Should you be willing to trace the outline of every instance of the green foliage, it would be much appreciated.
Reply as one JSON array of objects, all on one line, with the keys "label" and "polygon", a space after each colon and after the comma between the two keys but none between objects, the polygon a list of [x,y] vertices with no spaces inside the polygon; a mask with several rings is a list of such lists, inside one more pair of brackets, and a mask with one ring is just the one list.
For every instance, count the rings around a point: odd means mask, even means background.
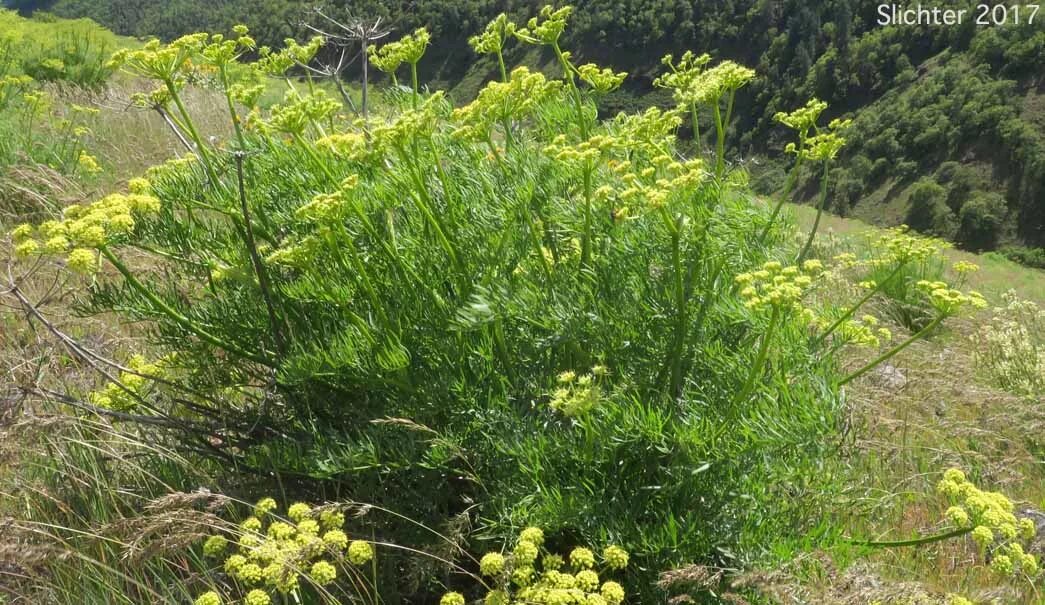
[{"label": "green foliage", "polygon": [[959,223],[958,238],[964,246],[974,250],[993,249],[1001,237],[1005,223],[1007,208],[1006,201],[1000,194],[980,192],[963,205],[959,213]]},{"label": "green foliage", "polygon": [[[539,523],[551,533],[617,540],[645,562],[631,573],[642,576],[669,562],[718,559],[717,549],[770,542],[785,526],[799,532],[814,499],[792,507],[773,486],[805,482],[838,418],[832,370],[806,338],[811,314],[797,299],[817,286],[820,262],[781,270],[799,287],[767,282],[759,305],[734,292],[734,277],[751,268],[776,272],[785,228],[770,226],[743,189],[745,175],[726,170],[724,120],[716,120],[715,171],[672,153],[680,109],[627,114],[605,123],[595,121],[597,98],[622,77],[594,66],[577,66],[561,51],[562,81],[519,70],[455,112],[440,92],[388,95],[396,111],[370,124],[342,119],[338,104],[321,95],[292,93],[269,113],[239,105],[233,95],[255,77],[229,68],[250,39],[241,29],[235,38],[196,36],[121,53],[115,59],[131,72],[156,79],[167,93],[158,97],[199,153],[154,169],[130,192],[66,210],[63,219],[15,233],[21,255],[59,255],[75,270],[115,269],[94,276],[79,309],[151,322],[151,339],[165,360],[116,392],[89,397],[96,410],[166,418],[202,440],[221,432],[216,459],[294,479],[302,493],[338,486],[341,492],[436,525],[478,503],[483,534],[503,536],[523,520]],[[228,99],[229,118],[240,127],[229,147],[213,146],[181,103],[180,76],[196,65],[210,65]],[[736,64],[722,63],[699,75],[684,93],[717,112],[751,76]],[[842,139],[825,131],[801,149],[812,162],[836,153]],[[549,12],[519,38],[554,45],[557,14]],[[141,272],[128,260],[137,248],[158,257],[156,271]],[[389,537],[399,543],[417,542],[416,527],[392,524]],[[162,388],[141,388],[141,381],[162,380]]]},{"label": "green foliage", "polygon": [[110,32],[86,19],[71,20],[47,19],[25,19],[11,11],[0,9],[0,50],[3,59],[18,73],[27,75],[39,81],[67,83],[86,88],[96,89],[102,86],[112,73],[104,64],[117,46],[116,37]]},{"label": "green foliage", "polygon": [[1041,269],[1045,269],[1045,249],[1041,248],[1034,248],[1018,246],[1006,246],[999,249],[997,253],[1008,259],[1026,266]]},{"label": "green foliage", "polygon": [[946,203],[947,190],[932,179],[926,178],[916,183],[911,189],[909,206],[906,221],[908,225],[917,230],[929,233],[943,238],[952,239],[956,233],[957,227],[953,214]]}]

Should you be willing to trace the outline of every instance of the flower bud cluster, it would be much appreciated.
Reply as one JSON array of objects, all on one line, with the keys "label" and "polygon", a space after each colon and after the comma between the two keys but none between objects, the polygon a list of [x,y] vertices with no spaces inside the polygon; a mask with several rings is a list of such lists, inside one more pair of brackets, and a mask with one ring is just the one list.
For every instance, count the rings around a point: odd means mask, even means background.
[{"label": "flower bud cluster", "polygon": [[387,73],[394,73],[403,63],[416,65],[423,56],[430,41],[430,35],[426,28],[420,28],[396,41],[384,45],[380,47],[371,46],[369,50],[371,63],[378,69]]},{"label": "flower bud cluster", "polygon": [[573,11],[573,7],[568,5],[555,10],[551,5],[545,5],[540,11],[537,17],[531,18],[527,23],[527,27],[519,29],[515,33],[516,37],[522,41],[533,44],[557,45],[558,41],[565,29],[569,17]]}]

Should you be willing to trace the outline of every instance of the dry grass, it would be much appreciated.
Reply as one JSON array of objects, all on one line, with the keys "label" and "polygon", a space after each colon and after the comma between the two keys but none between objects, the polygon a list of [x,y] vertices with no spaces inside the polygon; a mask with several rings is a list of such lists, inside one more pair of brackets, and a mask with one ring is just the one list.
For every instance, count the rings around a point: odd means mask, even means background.
[{"label": "dry grass", "polygon": [[[1045,397],[1019,397],[986,384],[975,366],[973,338],[992,312],[986,309],[975,316],[948,320],[945,330],[928,340],[917,343],[847,388],[854,436],[847,455],[852,487],[836,508],[837,519],[852,535],[879,540],[896,540],[939,532],[946,504],[935,496],[934,487],[944,469],[956,466],[972,472],[978,485],[1010,495],[1022,513],[1037,516],[1045,507]],[[1045,595],[1026,588],[1022,593],[997,583],[981,566],[974,566],[976,547],[969,539],[947,541],[931,547],[884,549],[843,570],[821,562],[811,573],[806,557],[761,579],[765,591],[782,603],[938,603],[948,593],[960,593],[979,602],[1018,603],[1044,603]],[[970,279],[969,287],[982,290],[993,304],[1010,288],[1020,296],[1042,304],[1045,300],[1045,273],[999,259],[950,250],[946,253],[952,261],[967,260],[982,266]],[[820,243],[831,248],[858,249],[861,234],[871,227],[859,221],[825,215]],[[863,351],[843,361],[846,367],[860,367],[872,354]],[[812,220],[812,209],[797,208],[799,223],[807,229]],[[1040,539],[1030,550],[1045,560],[1045,546]],[[900,326],[889,325],[898,340],[907,334]],[[837,555],[844,559],[854,554],[843,549]],[[1038,522],[1045,531],[1045,515]]]}]

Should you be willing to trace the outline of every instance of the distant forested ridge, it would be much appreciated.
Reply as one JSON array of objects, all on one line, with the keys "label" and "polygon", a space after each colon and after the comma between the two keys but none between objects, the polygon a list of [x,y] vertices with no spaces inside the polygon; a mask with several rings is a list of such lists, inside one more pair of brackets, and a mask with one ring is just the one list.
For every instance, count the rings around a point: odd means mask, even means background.
[{"label": "distant forested ridge", "polygon": [[[767,192],[779,187],[788,159],[782,156],[783,130],[771,120],[775,112],[794,108],[814,96],[830,103],[830,116],[849,115],[855,119],[848,147],[831,176],[831,209],[879,223],[909,222],[918,229],[950,238],[967,248],[979,250],[1004,247],[1031,249],[1045,247],[1045,14],[1016,26],[978,26],[970,19],[960,26],[878,26],[877,3],[855,0],[576,0],[569,41],[587,57],[631,72],[625,88],[606,101],[605,107],[623,109],[658,98],[651,79],[663,54],[692,49],[754,66],[760,76],[737,111],[741,154],[752,161],[756,186]],[[42,9],[64,16],[88,16],[121,34],[170,38],[199,30],[222,31],[244,21],[262,44],[278,45],[285,37],[305,37],[311,2],[292,0],[55,0],[48,2],[8,0],[23,11]],[[544,0],[362,0],[355,2],[327,2],[325,9],[334,16],[382,17],[400,33],[425,24],[438,42],[428,59],[425,75],[466,98],[494,71],[494,65],[475,61],[465,40],[501,10],[522,21],[532,14]],[[940,4],[973,10],[974,2],[949,1]],[[541,56],[515,57],[540,65]]]}]

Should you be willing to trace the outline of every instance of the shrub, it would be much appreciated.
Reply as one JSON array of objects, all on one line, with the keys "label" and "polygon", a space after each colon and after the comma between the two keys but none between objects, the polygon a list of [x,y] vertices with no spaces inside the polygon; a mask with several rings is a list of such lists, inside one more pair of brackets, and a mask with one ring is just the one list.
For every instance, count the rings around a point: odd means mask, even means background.
[{"label": "shrub", "polygon": [[[731,194],[723,160],[726,138],[718,132],[713,173],[699,159],[677,160],[670,154],[678,112],[650,109],[602,124],[594,120],[596,100],[622,76],[591,66],[574,66],[561,54],[565,79],[555,81],[521,68],[483,89],[473,104],[453,110],[440,92],[390,95],[396,113],[365,126],[339,118],[339,104],[320,94],[289,96],[268,113],[241,108],[255,80],[237,81],[230,62],[249,51],[251,40],[241,32],[223,40],[197,36],[118,55],[127,68],[160,81],[168,106],[200,153],[153,169],[127,193],[114,194],[19,235],[21,254],[55,253],[75,269],[92,274],[102,263],[117,274],[98,273],[81,304],[85,313],[115,312],[153,323],[157,365],[120,378],[120,388],[90,396],[96,410],[166,417],[201,440],[221,431],[216,457],[298,478],[304,491],[337,482],[360,498],[436,525],[480,500],[489,531],[503,535],[520,518],[584,536],[612,535],[641,559],[711,558],[720,544],[768,540],[775,526],[794,524],[803,515],[761,484],[807,467],[796,461],[817,456],[838,410],[829,371],[804,344],[804,316],[781,300],[774,320],[768,308],[746,308],[733,291],[732,276],[765,263],[776,239],[759,240],[746,196]],[[211,67],[241,128],[229,152],[212,146],[180,106],[176,79],[190,61]],[[751,76],[728,62],[700,74],[714,95],[693,99],[707,106],[725,100]],[[556,50],[559,13],[546,12],[520,35]],[[158,253],[156,270],[141,271],[128,259],[136,248]],[[415,35],[396,48],[413,72],[418,55]],[[403,524],[393,536],[401,542],[417,541],[416,528]],[[260,66],[290,65],[278,56]]]},{"label": "shrub", "polygon": [[1007,211],[1007,204],[1005,198],[999,194],[982,192],[975,195],[961,207],[959,214],[959,221],[958,240],[966,248],[977,251],[994,248],[1001,236]]},{"label": "shrub", "polygon": [[958,213],[973,191],[983,189],[986,185],[983,178],[972,168],[953,161],[942,163],[936,173],[936,180],[947,188],[946,204],[954,213]]},{"label": "shrub", "polygon": [[[150,323],[151,361],[135,357],[101,389],[72,398],[82,408],[126,422],[159,423],[212,461],[277,478],[280,489],[305,496],[327,490],[406,514],[387,528],[392,541],[411,544],[430,539],[428,528],[473,513],[482,523],[482,537],[505,537],[523,522],[542,525],[552,541],[613,539],[645,565],[629,566],[642,591],[658,565],[691,560],[716,561],[725,548],[753,558],[769,550],[777,536],[804,531],[819,499],[791,492],[820,471],[839,414],[838,376],[811,333],[827,323],[808,299],[824,280],[824,263],[808,258],[815,226],[795,261],[788,230],[751,203],[744,172],[726,165],[729,107],[754,72],[728,61],[713,66],[688,52],[661,81],[679,105],[596,121],[598,101],[619,86],[625,75],[590,64],[576,66],[558,42],[570,10],[547,8],[514,35],[523,42],[548,48],[559,62],[561,80],[519,67],[483,88],[473,103],[457,108],[421,87],[418,66],[430,38],[423,29],[374,51],[378,66],[392,74],[409,70],[410,87],[387,96],[390,113],[370,120],[346,120],[338,103],[319,91],[292,91],[268,112],[256,107],[261,78],[310,60],[319,43],[267,54],[248,71],[237,64],[255,48],[245,27],[226,37],[201,34],[118,53],[112,63],[158,83],[159,91],[136,100],[168,110],[195,153],[154,168],[122,192],[66,209],[61,218],[14,231],[18,255],[53,258],[89,279],[77,309]],[[778,118],[804,135],[791,150],[823,174],[819,210],[823,210],[830,164],[844,143],[845,120],[815,128],[823,104],[815,103]],[[183,76],[204,67],[225,97],[236,137],[225,144],[210,142],[181,102]],[[705,160],[677,155],[674,134],[685,118],[699,131],[699,106],[713,117],[714,148]],[[935,282],[916,286],[935,311],[930,328],[972,299]],[[507,29],[491,28],[475,47],[500,56]],[[830,349],[864,339],[854,322],[845,322]],[[382,591],[402,580],[391,565],[383,570]],[[841,379],[853,380],[900,348]],[[911,252],[904,244],[891,247],[893,261]],[[153,259],[146,267],[133,261],[141,251]]]},{"label": "shrub", "polygon": [[930,178],[924,178],[911,187],[910,204],[905,222],[914,229],[945,238],[953,238],[957,229],[956,222],[953,215],[945,202],[946,190]]},{"label": "shrub", "polygon": [[1041,269],[1045,269],[1045,248],[1035,248],[1020,246],[1003,246],[997,250],[997,253],[1003,257],[1026,266]]}]

